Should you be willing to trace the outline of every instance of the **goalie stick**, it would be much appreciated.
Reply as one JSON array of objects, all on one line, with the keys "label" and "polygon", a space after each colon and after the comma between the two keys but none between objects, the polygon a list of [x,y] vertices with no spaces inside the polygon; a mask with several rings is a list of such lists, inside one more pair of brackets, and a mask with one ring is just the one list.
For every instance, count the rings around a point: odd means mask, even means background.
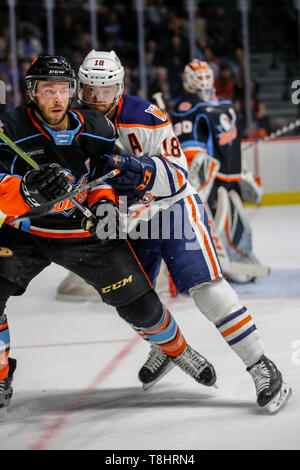
[{"label": "goalie stick", "polygon": [[[29,217],[32,218],[37,218],[45,215],[51,211],[52,207],[56,204],[64,201],[65,200],[71,200],[76,207],[82,212],[84,216],[92,220],[96,217],[92,213],[88,208],[84,206],[75,199],[77,195],[106,180],[111,178],[121,172],[117,169],[111,171],[105,175],[91,182],[81,186],[79,186],[65,195],[40,206],[33,208],[15,219],[16,222],[20,222]],[[39,169],[39,165],[24,151],[7,136],[0,130],[0,139],[3,141],[34,169]]]}]

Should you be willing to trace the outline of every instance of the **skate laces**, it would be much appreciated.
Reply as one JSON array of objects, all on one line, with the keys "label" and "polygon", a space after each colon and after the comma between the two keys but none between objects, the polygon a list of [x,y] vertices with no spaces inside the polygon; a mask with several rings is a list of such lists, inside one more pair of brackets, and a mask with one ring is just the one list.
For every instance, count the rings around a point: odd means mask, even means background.
[{"label": "skate laces", "polygon": [[252,377],[253,378],[257,393],[258,394],[263,390],[269,387],[271,379],[270,369],[266,366],[264,362],[262,362],[258,364],[253,366],[249,371],[249,372]]},{"label": "skate laces", "polygon": [[207,361],[198,353],[192,349],[188,344],[186,349],[178,356],[173,359],[175,363],[189,374],[195,377],[199,376],[204,369],[205,369],[207,365]]},{"label": "skate laces", "polygon": [[150,349],[150,351],[147,359],[143,367],[149,369],[153,372],[157,370],[160,366],[164,364],[164,363],[168,357],[163,351],[161,348],[156,345],[151,344]]}]

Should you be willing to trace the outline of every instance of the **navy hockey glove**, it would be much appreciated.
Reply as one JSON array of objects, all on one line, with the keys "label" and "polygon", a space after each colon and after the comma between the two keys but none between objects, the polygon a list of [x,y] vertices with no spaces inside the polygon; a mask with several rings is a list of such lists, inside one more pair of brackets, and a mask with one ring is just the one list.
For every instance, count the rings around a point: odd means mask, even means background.
[{"label": "navy hockey glove", "polygon": [[62,196],[71,190],[71,186],[69,183],[69,179],[66,173],[60,165],[55,163],[47,164],[41,165],[39,169],[33,169],[26,173],[21,182],[20,191],[25,202],[31,207],[35,207],[48,202],[58,197]]},{"label": "navy hockey glove", "polygon": [[118,191],[119,194],[134,193],[137,199],[142,199],[145,193],[152,190],[156,174],[156,166],[154,160],[147,156],[138,157],[118,155],[105,155],[109,159],[105,166],[109,169],[120,169],[121,173],[113,178],[110,183],[113,188]]},{"label": "navy hockey glove", "polygon": [[82,226],[84,230],[89,231],[91,235],[96,236],[99,240],[106,241],[120,238],[123,234],[119,234],[121,226],[123,228],[122,220],[120,216],[119,212],[117,208],[112,201],[108,200],[100,200],[93,204],[90,208],[95,217],[94,219],[84,217],[82,221]]}]

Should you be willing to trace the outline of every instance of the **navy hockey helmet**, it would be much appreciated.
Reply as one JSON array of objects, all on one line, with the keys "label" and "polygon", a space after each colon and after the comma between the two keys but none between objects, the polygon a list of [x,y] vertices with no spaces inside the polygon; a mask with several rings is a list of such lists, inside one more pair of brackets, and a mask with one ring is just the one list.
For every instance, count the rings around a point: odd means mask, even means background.
[{"label": "navy hockey helmet", "polygon": [[68,60],[64,57],[52,55],[40,55],[34,59],[26,74],[25,81],[26,79],[27,93],[29,96],[36,89],[37,81],[64,82],[70,82],[70,103],[76,91],[76,74]]}]

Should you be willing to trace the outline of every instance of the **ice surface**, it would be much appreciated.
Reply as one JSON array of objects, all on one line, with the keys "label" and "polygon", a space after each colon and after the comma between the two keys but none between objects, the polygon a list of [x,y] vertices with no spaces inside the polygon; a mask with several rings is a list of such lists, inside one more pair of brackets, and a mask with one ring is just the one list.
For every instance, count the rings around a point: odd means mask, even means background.
[{"label": "ice surface", "polygon": [[7,309],[12,343],[11,356],[17,358],[18,365],[14,381],[14,396],[10,407],[0,424],[0,449],[105,449],[109,450],[202,449],[300,449],[300,206],[278,206],[248,210],[253,231],[255,252],[262,263],[272,267],[271,278],[258,280],[249,286],[235,286],[254,318],[266,345],[266,353],[284,373],[285,380],[293,387],[294,394],[284,410],[275,416],[262,415],[257,407],[254,385],[244,366],[222,339],[213,325],[204,318],[194,306],[192,299],[181,296],[175,299],[163,297],[177,320],[189,343],[212,361],[217,371],[219,389],[210,389],[200,386],[176,367],[148,392],[143,392],[137,377],[137,373],[146,356],[148,347],[117,315],[113,309],[100,303],[70,303],[55,300],[56,286],[67,274],[62,268],[52,265],[31,283],[25,295],[10,299]]}]

